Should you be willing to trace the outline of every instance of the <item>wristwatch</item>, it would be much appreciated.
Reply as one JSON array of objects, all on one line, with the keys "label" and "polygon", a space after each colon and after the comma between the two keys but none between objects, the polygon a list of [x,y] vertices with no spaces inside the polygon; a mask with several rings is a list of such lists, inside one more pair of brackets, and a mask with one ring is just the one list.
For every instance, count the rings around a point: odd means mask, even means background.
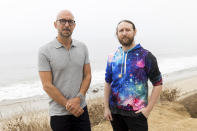
[{"label": "wristwatch", "polygon": [[82,100],[86,98],[85,97],[82,93],[79,92],[76,97],[79,97],[81,101]]}]

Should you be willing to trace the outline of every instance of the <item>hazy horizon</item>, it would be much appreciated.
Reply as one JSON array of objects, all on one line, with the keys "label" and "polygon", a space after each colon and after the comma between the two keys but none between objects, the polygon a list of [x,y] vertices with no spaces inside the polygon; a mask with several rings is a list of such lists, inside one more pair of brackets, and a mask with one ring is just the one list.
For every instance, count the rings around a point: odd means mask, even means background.
[{"label": "hazy horizon", "polygon": [[41,0],[2,0],[0,3],[0,16],[1,20],[0,29],[1,50],[0,51],[0,71],[1,75],[0,80],[12,81],[10,78],[22,79],[25,73],[27,78],[37,73],[37,55],[39,47],[47,43],[55,38],[57,34],[56,30],[53,25],[58,12],[63,9],[68,9],[74,14],[76,22],[76,26],[72,37],[85,43],[89,49],[90,59],[94,69],[98,68],[103,70],[106,64],[107,55],[116,49],[120,45],[115,34],[115,30],[118,22],[123,19],[129,19],[135,23],[137,30],[137,34],[135,39],[136,43],[141,43],[141,45],[152,52],[158,58],[165,55],[174,57],[189,56],[196,55],[197,45],[196,39],[197,29],[197,11],[196,7],[197,3],[195,0],[148,0],[132,0],[134,1],[126,0],[120,0],[114,1],[110,0],[106,1],[102,0],[97,1],[95,0],[86,0],[80,1],[74,0],[70,1],[60,0],[53,1]]}]

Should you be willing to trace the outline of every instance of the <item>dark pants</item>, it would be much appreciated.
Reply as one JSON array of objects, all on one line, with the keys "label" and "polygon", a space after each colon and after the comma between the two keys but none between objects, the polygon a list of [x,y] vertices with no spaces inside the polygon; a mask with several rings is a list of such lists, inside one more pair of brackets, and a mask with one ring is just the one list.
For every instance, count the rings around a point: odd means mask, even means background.
[{"label": "dark pants", "polygon": [[88,106],[84,107],[84,112],[81,116],[77,117],[76,117],[72,115],[56,116],[51,116],[50,123],[51,127],[53,131],[91,131],[89,116],[87,108],[87,107]]},{"label": "dark pants", "polygon": [[140,113],[133,116],[124,116],[117,114],[112,114],[113,121],[112,119],[111,124],[112,125],[113,131],[148,131],[148,127],[147,118],[141,113]]}]

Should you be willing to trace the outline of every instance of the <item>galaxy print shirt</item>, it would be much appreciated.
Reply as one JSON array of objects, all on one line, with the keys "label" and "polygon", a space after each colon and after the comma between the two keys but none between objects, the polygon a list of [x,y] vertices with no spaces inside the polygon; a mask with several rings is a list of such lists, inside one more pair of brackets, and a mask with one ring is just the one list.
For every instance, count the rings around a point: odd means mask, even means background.
[{"label": "galaxy print shirt", "polygon": [[129,111],[136,111],[141,109],[147,106],[148,102],[148,80],[149,78],[154,87],[162,84],[162,79],[161,74],[159,70],[156,58],[154,57],[152,53],[145,49],[139,44],[126,52],[122,51],[122,47],[118,48],[118,49],[114,54],[109,56],[108,58],[105,76],[105,80],[106,82],[111,84],[110,104],[110,108],[115,109],[119,109]]}]

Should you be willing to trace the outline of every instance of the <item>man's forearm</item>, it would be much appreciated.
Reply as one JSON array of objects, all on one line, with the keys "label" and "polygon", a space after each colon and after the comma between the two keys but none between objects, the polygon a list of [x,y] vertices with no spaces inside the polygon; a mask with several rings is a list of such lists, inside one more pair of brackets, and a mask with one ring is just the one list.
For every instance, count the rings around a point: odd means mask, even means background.
[{"label": "man's forearm", "polygon": [[90,85],[91,79],[91,74],[87,74],[84,78],[81,85],[80,92],[81,94],[85,96],[86,93]]},{"label": "man's forearm", "polygon": [[105,82],[104,95],[104,106],[105,108],[109,108],[109,98],[111,91],[111,87],[109,83]]},{"label": "man's forearm", "polygon": [[47,83],[43,84],[43,87],[46,93],[55,101],[60,104],[64,106],[66,106],[67,101],[68,101],[56,87],[50,83]]},{"label": "man's forearm", "polygon": [[162,85],[158,86],[153,87],[153,89],[149,100],[148,104],[146,108],[147,108],[147,110],[151,111],[153,108],[155,104],[159,98],[160,94],[162,90]]}]

